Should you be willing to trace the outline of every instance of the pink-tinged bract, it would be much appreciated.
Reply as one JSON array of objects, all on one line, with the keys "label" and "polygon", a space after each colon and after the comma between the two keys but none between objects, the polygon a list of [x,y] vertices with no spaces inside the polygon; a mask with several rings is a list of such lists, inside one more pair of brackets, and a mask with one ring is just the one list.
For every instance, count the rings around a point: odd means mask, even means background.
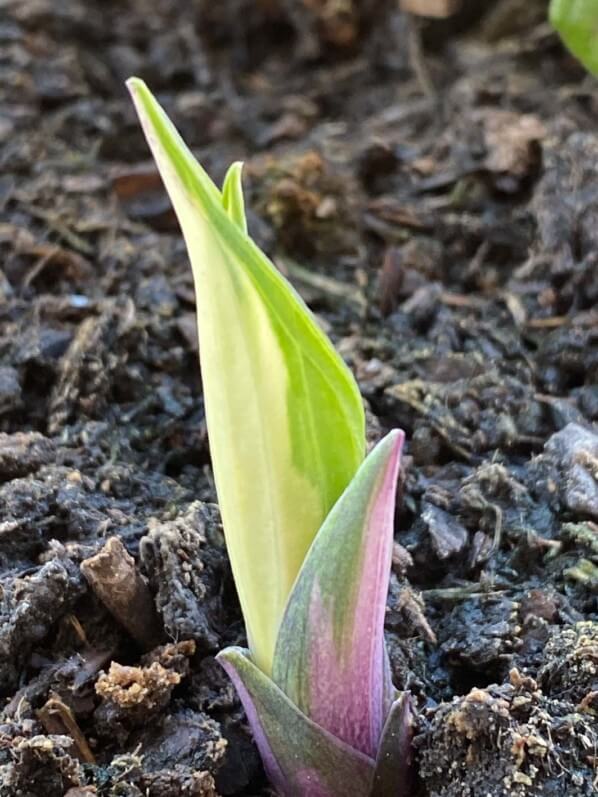
[{"label": "pink-tinged bract", "polygon": [[280,797],[366,797],[373,779],[374,761],[354,750],[318,726],[298,710],[276,685],[252,663],[248,651],[238,648],[226,648],[218,657],[236,687],[251,726],[268,777]]},{"label": "pink-tinged bract", "polygon": [[384,723],[395,696],[388,672],[383,632],[392,550],[397,475],[404,435],[395,429],[372,451],[326,519],[309,551],[289,599],[278,636],[273,667],[273,679],[296,706],[316,723],[364,754],[375,758]]},{"label": "pink-tinged bract", "polygon": [[254,665],[248,652],[229,647],[218,656],[238,690],[270,781],[283,797],[409,797],[409,757],[411,741],[411,703],[407,693],[399,697],[392,686],[383,633],[392,548],[396,484],[404,435],[399,430],[391,432],[370,454],[325,521],[307,555],[289,599],[275,649],[271,679]]}]

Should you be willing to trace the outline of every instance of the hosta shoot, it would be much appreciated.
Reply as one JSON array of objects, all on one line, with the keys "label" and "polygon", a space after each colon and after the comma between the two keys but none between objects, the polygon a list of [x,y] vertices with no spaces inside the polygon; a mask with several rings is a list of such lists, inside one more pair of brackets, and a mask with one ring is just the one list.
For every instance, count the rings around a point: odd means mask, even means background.
[{"label": "hosta shoot", "polygon": [[365,459],[364,411],[356,382],[304,303],[248,235],[239,163],[231,165],[220,191],[196,161],[159,105],[141,79],[128,81],[143,129],[177,214],[188,249],[195,281],[201,369],[211,455],[227,546],[247,631],[249,648],[226,648],[218,656],[237,688],[267,772],[278,793],[290,797],[408,797],[411,701],[393,689],[384,639],[384,619],[391,560],[396,488],[403,438],[400,430],[391,431]]}]

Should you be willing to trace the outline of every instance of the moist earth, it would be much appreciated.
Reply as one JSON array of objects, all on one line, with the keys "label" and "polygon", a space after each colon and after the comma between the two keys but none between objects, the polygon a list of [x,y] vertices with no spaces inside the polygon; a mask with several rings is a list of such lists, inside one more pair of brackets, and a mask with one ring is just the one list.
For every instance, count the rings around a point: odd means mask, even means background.
[{"label": "moist earth", "polygon": [[400,481],[394,562],[387,616],[387,640],[396,686],[411,691],[418,709],[415,742],[418,797],[581,797],[595,792],[598,706],[598,309],[598,89],[548,27],[544,1],[467,2],[448,20],[424,20],[401,13],[395,0],[132,0],[125,4],[107,0],[6,0],[0,12],[0,619],[0,795],[4,797],[189,797],[270,794],[238,698],[213,656],[224,646],[245,641],[216,504],[200,383],[192,280],[180,234],[122,82],[133,73],[147,81],[214,178],[220,181],[230,161],[243,159],[251,233],[302,294],[356,375],[367,406],[369,441],[398,425],[409,440]]}]

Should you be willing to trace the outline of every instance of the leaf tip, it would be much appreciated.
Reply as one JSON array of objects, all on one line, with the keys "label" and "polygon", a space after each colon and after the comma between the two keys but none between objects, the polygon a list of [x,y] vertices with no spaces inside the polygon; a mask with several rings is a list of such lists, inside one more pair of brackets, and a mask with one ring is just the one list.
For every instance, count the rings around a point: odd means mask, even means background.
[{"label": "leaf tip", "polygon": [[125,84],[130,93],[134,98],[139,95],[142,91],[147,90],[147,86],[144,81],[140,78],[135,76],[130,76],[125,82]]},{"label": "leaf tip", "polygon": [[389,441],[389,445],[393,447],[397,453],[400,453],[402,447],[405,439],[405,435],[404,431],[398,428],[395,428],[390,431],[387,436],[387,440]]},{"label": "leaf tip", "polygon": [[242,178],[243,162],[237,161],[232,163],[227,172],[224,181],[222,191],[222,199],[224,208],[229,216],[239,227],[245,233],[247,233],[247,222],[245,212],[245,206],[242,185]]},{"label": "leaf tip", "polygon": [[244,161],[234,161],[228,168],[227,174],[236,175],[240,177],[244,166]]},{"label": "leaf tip", "polygon": [[244,649],[236,646],[230,646],[218,652],[215,658],[225,670],[229,667],[233,666],[238,662],[245,659],[246,657]]},{"label": "leaf tip", "polygon": [[380,444],[381,452],[388,460],[387,470],[391,475],[390,481],[394,483],[397,477],[401,458],[402,451],[405,439],[405,434],[403,430],[397,428],[390,431]]}]

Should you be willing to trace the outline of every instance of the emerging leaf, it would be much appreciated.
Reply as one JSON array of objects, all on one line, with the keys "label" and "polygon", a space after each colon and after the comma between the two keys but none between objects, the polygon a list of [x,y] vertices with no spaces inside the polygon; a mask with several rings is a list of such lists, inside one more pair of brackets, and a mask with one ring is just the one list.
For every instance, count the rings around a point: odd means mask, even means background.
[{"label": "emerging leaf", "polygon": [[307,551],[319,527],[361,463],[365,446],[364,415],[359,392],[353,377],[298,295],[247,235],[238,164],[230,169],[222,194],[190,153],[168,118],[141,80],[133,78],[128,83],[147,139],[175,209],[187,246],[195,278],[202,378],[213,467],[227,545],[255,663],[265,672],[270,673],[276,636],[289,593]]},{"label": "emerging leaf", "polygon": [[395,429],[372,451],[323,524],[308,554],[289,599],[278,637],[273,666],[273,679],[294,705],[318,725],[370,758],[376,756],[383,727],[395,696],[390,679],[383,632],[392,550],[396,483],[404,434]]},{"label": "emerging leaf", "polygon": [[598,0],[551,0],[549,12],[551,24],[558,32],[567,47],[591,73],[598,76]]},{"label": "emerging leaf", "polygon": [[298,710],[275,684],[252,663],[247,652],[239,648],[227,648],[217,656],[234,683],[244,707],[269,778],[280,797],[368,797],[374,774],[374,761],[349,747],[319,727]]}]

